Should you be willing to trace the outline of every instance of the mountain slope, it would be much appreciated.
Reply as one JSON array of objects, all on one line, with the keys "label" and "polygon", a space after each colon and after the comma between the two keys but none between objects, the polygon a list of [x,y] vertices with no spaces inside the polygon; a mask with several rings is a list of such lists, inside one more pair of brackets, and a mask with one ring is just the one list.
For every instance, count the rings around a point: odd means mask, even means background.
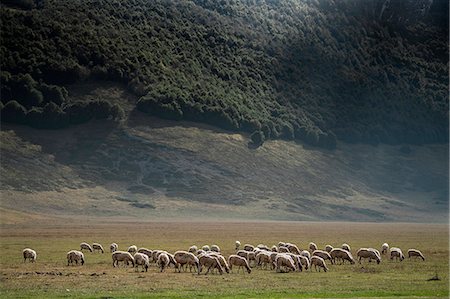
[{"label": "mountain slope", "polygon": [[[141,97],[135,108],[151,115],[170,119],[187,120],[211,124],[229,130],[244,132],[262,131],[265,139],[297,139],[320,147],[335,148],[336,141],[397,144],[404,142],[412,144],[443,142],[448,141],[448,1],[351,0],[341,1],[211,1],[207,0],[185,1],[50,1],[19,6],[17,1],[6,1],[0,10],[3,29],[1,35],[2,102],[18,101],[25,109],[12,104],[2,112],[2,119],[38,127],[46,120],[45,127],[61,127],[91,119],[82,114],[96,114],[101,107],[106,110],[101,116],[121,117],[118,108],[97,104],[79,114],[79,107],[73,104],[64,88],[75,82],[104,79],[127,84],[129,90]],[[108,98],[99,98],[108,104]]]},{"label": "mountain slope", "polygon": [[[139,112],[133,110],[126,121],[117,126],[108,125],[103,120],[59,130],[36,130],[24,126],[4,125],[1,134],[1,169],[2,195],[1,208],[22,211],[33,211],[39,213],[56,215],[77,214],[94,216],[159,217],[190,217],[304,220],[446,221],[448,214],[448,145],[408,146],[380,146],[339,144],[335,151],[323,150],[285,141],[269,141],[256,150],[248,147],[248,136],[187,122],[179,122],[150,118]],[[117,87],[111,86],[106,91],[102,88],[90,92],[108,94],[113,101],[116,97],[132,99],[131,95]]]}]

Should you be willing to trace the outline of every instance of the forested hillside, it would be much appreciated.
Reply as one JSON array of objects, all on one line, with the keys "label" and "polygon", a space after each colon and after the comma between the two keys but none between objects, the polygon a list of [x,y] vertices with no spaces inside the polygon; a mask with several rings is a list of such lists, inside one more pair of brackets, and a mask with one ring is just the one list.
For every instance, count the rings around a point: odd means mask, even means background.
[{"label": "forested hillside", "polygon": [[267,139],[294,139],[322,147],[335,148],[337,139],[348,142],[379,143],[422,143],[447,142],[448,135],[448,1],[320,0],[243,0],[146,1],[142,0],[50,1],[8,0],[1,3],[1,97],[2,121],[27,124],[39,128],[60,128],[98,118],[120,120],[124,115],[121,103],[112,103],[106,98],[97,98],[82,102],[74,101],[67,89],[71,84],[82,81],[114,81],[125,85],[131,92],[140,97],[134,108],[155,116],[177,120],[189,120],[211,124],[228,130],[252,133],[251,138],[257,146]]}]

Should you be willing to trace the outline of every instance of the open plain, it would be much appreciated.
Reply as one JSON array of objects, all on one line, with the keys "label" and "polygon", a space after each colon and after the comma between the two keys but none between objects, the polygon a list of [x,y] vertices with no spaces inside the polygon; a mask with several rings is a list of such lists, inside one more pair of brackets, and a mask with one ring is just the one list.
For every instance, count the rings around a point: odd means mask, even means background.
[{"label": "open plain", "polygon": [[[88,219],[67,217],[63,219],[44,220],[40,219],[14,224],[2,224],[0,232],[1,243],[0,268],[0,294],[1,298],[56,297],[99,298],[182,298],[192,297],[213,298],[291,298],[314,297],[318,298],[381,297],[447,298],[449,294],[449,269],[448,224],[440,224],[317,222],[219,222],[183,221],[137,222],[133,220],[107,218],[93,221]],[[164,249],[172,253],[177,250],[186,250],[192,245],[218,244],[226,257],[234,252],[235,240],[255,245],[262,243],[270,246],[281,241],[296,243],[301,249],[307,249],[309,241],[315,242],[322,250],[327,243],[336,247],[345,242],[350,245],[355,259],[357,249],[361,247],[372,247],[380,249],[382,243],[387,242],[391,246],[400,247],[406,256],[404,262],[395,262],[383,255],[381,264],[372,263],[336,265],[328,263],[329,273],[313,271],[284,273],[253,268],[252,274],[242,273],[199,275],[187,272],[175,273],[172,267],[162,274],[153,263],[147,272],[136,272],[131,268],[113,268],[108,246],[111,242],[119,243],[119,250],[125,250],[131,244],[152,249]],[[85,253],[85,266],[67,266],[66,253],[72,249],[79,249],[79,244],[84,241],[89,243],[100,242],[105,248],[105,253]],[[22,251],[26,246],[37,250],[37,263],[23,263]],[[406,252],[411,247],[423,251],[426,261],[408,259]],[[428,280],[437,275],[440,280]]]}]

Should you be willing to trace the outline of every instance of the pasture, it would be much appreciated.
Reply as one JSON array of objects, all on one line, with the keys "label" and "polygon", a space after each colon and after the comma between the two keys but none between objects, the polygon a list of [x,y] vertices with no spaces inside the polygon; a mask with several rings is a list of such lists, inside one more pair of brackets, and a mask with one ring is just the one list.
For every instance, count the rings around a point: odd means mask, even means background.
[{"label": "pasture", "polygon": [[[192,297],[211,298],[325,298],[394,297],[445,298],[449,296],[449,263],[448,224],[416,224],[276,222],[137,222],[108,219],[101,221],[80,221],[74,218],[34,224],[2,225],[0,231],[1,252],[0,259],[0,298],[57,297],[96,298],[184,298]],[[350,244],[354,258],[359,247],[373,247],[379,249],[384,241],[402,249],[407,258],[402,262],[393,262],[383,255],[381,264],[372,263],[336,265],[327,264],[330,270],[326,273],[313,271],[282,273],[254,268],[251,274],[243,273],[200,275],[187,272],[175,273],[173,267],[161,274],[153,263],[148,272],[136,272],[131,268],[113,268],[108,245],[113,242],[119,243],[119,250],[125,250],[131,244],[152,249],[164,249],[172,253],[177,250],[186,250],[192,245],[218,244],[226,257],[234,252],[234,240],[255,245],[262,243],[269,246],[284,241],[295,243],[302,249],[307,249],[309,241],[315,242],[321,250],[328,244],[336,247],[345,242]],[[82,266],[67,266],[66,253],[72,249],[78,249],[81,241],[90,243],[99,242],[104,246],[106,253],[85,253],[86,264]],[[35,249],[38,255],[36,263],[23,263],[22,250],[25,246]],[[422,251],[426,258],[425,262],[418,260],[409,260],[406,253],[409,248],[416,248]],[[440,280],[427,280],[437,274]]]}]

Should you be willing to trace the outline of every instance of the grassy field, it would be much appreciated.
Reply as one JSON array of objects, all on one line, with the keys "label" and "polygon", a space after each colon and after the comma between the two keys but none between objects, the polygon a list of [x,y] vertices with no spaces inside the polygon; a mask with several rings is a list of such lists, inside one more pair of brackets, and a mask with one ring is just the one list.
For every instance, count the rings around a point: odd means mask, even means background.
[{"label": "grassy field", "polygon": [[[445,298],[449,296],[449,268],[448,225],[430,224],[325,223],[299,222],[140,222],[104,220],[92,222],[88,220],[69,218],[52,222],[39,222],[34,224],[2,225],[0,231],[1,252],[0,261],[0,298],[55,297],[98,298],[184,298],[190,297],[207,298],[300,298],[396,297]],[[66,252],[71,249],[78,249],[80,242],[100,242],[107,248],[112,241],[118,243],[121,250],[132,244],[153,249],[165,249],[171,252],[182,249],[186,250],[190,245],[218,244],[226,256],[234,252],[234,240],[254,244],[263,243],[270,246],[281,241],[294,242],[304,249],[311,240],[322,248],[327,244],[337,246],[345,242],[351,245],[354,256],[359,247],[380,247],[383,242],[399,247],[405,252],[410,248],[420,249],[426,257],[426,262],[407,259],[400,263],[384,258],[381,264],[329,265],[330,272],[277,273],[273,271],[254,269],[251,274],[235,273],[220,275],[199,275],[188,273],[175,273],[172,268],[160,274],[153,263],[148,273],[136,272],[130,268],[113,268],[110,253],[100,254],[85,253],[86,265],[66,267]],[[21,250],[29,246],[37,251],[38,257],[36,264],[22,262]],[[440,277],[440,281],[427,281],[436,274]]]}]

